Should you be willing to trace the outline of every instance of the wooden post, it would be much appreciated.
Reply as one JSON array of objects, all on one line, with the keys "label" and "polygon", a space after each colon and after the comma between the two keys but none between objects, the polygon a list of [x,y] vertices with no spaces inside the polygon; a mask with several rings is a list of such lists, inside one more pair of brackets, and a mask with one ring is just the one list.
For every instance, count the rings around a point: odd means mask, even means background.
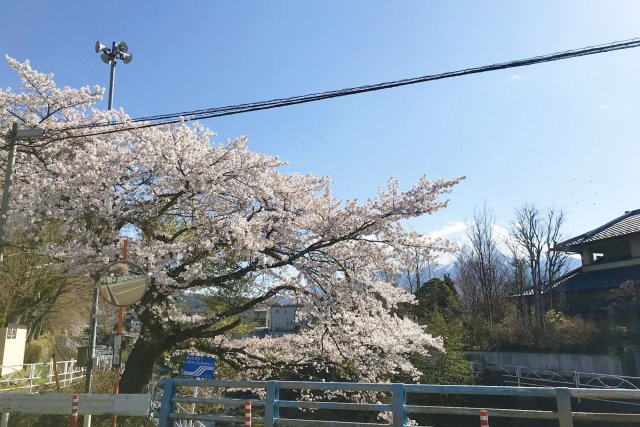
[{"label": "wooden post", "polygon": [[55,379],[56,389],[58,393],[61,393],[61,390],[59,380],[58,370],[55,352],[53,355],[52,353],[52,363],[54,374]]}]

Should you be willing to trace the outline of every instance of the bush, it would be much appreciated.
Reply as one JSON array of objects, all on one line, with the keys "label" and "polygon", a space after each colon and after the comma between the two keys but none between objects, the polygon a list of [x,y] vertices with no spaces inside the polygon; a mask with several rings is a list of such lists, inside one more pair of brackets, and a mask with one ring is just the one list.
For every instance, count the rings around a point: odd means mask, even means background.
[{"label": "bush", "polygon": [[25,352],[24,361],[26,364],[33,363],[37,363],[41,361],[42,354],[43,352],[43,348],[41,344],[35,342],[31,342],[28,346]]},{"label": "bush", "polygon": [[48,362],[51,357],[52,349],[51,338],[43,336],[36,340],[32,340],[27,346],[26,351],[25,349],[24,363],[35,363]]},{"label": "bush", "polygon": [[481,349],[486,350],[549,352],[568,353],[584,353],[607,354],[607,348],[602,345],[603,342],[616,343],[620,341],[619,337],[623,335],[619,329],[598,329],[592,322],[586,321],[579,317],[571,317],[555,310],[551,310],[545,314],[545,329],[537,329],[533,326],[524,324],[515,313],[508,313],[502,321],[492,326],[480,323],[469,326],[469,330],[480,328],[479,334],[483,334],[486,338]]}]

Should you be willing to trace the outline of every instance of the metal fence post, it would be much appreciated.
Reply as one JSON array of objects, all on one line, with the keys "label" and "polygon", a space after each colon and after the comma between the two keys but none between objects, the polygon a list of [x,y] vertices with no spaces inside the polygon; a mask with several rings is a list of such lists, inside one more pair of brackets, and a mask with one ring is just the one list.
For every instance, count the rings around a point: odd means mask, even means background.
[{"label": "metal fence post", "polygon": [[0,427],[8,427],[8,424],[10,413],[2,413],[2,415],[0,419]]},{"label": "metal fence post", "polygon": [[267,383],[266,390],[267,394],[265,403],[264,422],[264,427],[274,427],[275,420],[279,417],[279,409],[278,405],[279,395],[278,381],[270,381]]},{"label": "metal fence post", "polygon": [[571,399],[570,392],[569,388],[563,387],[558,387],[560,388],[555,388],[557,403],[559,426],[562,427],[573,427],[573,420],[571,404]]},{"label": "metal fence post", "polygon": [[174,396],[175,390],[175,383],[173,379],[164,379],[159,381],[163,386],[163,392],[161,400],[161,405],[159,415],[159,427],[169,427],[174,424],[169,420],[169,415],[173,410],[173,404],[172,400]]},{"label": "metal fence post", "polygon": [[397,383],[392,385],[392,405],[393,421],[392,426],[397,427],[402,427],[406,424],[405,395],[404,384]]}]

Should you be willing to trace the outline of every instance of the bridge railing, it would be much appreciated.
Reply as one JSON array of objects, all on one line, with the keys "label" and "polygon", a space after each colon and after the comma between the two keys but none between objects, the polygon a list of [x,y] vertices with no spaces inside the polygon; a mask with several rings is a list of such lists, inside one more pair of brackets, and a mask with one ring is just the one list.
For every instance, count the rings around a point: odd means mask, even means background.
[{"label": "bridge railing", "polygon": [[[229,414],[228,407],[241,408],[246,400],[250,400],[255,409],[253,421],[268,427],[279,426],[298,426],[381,427],[385,426],[404,427],[407,422],[407,417],[413,414],[464,415],[479,416],[480,409],[487,409],[491,417],[502,417],[545,420],[557,420],[560,427],[573,427],[573,421],[614,422],[640,422],[640,413],[614,413],[580,412],[572,410],[572,398],[631,400],[640,401],[640,390],[612,389],[577,389],[562,387],[512,387],[406,384],[297,382],[261,381],[234,381],[179,379],[167,379],[159,382],[163,389],[158,417],[160,427],[171,427],[181,420],[211,421],[242,424],[245,418],[238,413]],[[449,406],[434,406],[407,404],[407,396],[415,397],[419,395],[467,395],[546,398],[555,401],[556,410],[535,410]],[[366,423],[329,420],[314,420],[280,417],[281,408],[292,408],[308,410],[347,411],[367,411],[389,415],[390,423]],[[328,392],[342,394],[354,392],[377,397],[371,403],[353,403],[329,401],[321,398],[322,394],[308,395],[306,401],[280,400],[280,393],[285,390]],[[193,397],[186,388],[196,387],[214,390],[211,397]],[[177,405],[198,404],[202,413],[187,413],[177,410]],[[243,398],[237,398],[237,392],[244,390]]]}]

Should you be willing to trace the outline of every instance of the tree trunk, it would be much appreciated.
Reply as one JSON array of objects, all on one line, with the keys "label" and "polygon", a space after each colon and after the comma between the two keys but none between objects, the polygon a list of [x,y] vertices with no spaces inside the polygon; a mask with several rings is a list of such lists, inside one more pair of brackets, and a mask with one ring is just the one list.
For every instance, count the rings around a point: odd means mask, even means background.
[{"label": "tree trunk", "polygon": [[157,337],[140,337],[136,342],[126,362],[126,368],[120,382],[120,393],[142,393],[152,378],[154,363],[168,347],[165,340],[162,340]]}]

